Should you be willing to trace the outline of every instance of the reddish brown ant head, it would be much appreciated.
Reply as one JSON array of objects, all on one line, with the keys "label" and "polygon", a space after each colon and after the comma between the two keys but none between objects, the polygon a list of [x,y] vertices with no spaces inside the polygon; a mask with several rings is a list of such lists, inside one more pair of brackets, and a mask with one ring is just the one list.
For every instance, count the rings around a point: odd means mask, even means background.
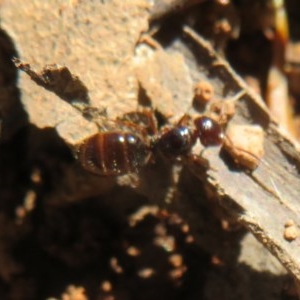
[{"label": "reddish brown ant head", "polygon": [[202,117],[198,117],[194,120],[194,124],[196,128],[196,132],[198,137],[199,137],[201,143],[204,147],[213,146],[217,146],[222,144],[224,140],[224,135],[223,131],[221,127],[217,122],[210,118],[209,117],[201,116]]}]

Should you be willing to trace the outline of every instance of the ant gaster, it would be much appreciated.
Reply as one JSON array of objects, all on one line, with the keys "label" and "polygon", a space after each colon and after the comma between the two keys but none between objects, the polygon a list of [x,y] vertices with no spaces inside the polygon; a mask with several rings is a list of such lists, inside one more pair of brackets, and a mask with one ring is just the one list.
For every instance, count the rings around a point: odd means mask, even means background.
[{"label": "ant gaster", "polygon": [[148,163],[150,157],[154,152],[158,152],[167,157],[174,157],[187,156],[191,151],[198,138],[204,147],[219,145],[223,142],[224,135],[221,126],[211,118],[203,116],[195,118],[192,127],[186,121],[190,117],[185,115],[177,124],[163,129],[152,136],[148,136],[134,124],[128,126],[123,130],[113,130],[100,132],[88,138],[79,146],[78,153],[78,157],[83,167],[87,170],[93,173],[105,176],[121,175],[133,172],[138,172],[142,167]]},{"label": "ant gaster", "polygon": [[83,167],[87,170],[93,173],[107,176],[120,175],[128,173],[137,172],[142,166],[146,164],[150,155],[150,149],[143,139],[141,139],[137,134],[118,131],[112,131],[108,132],[100,132],[87,139],[79,146],[78,157]]}]

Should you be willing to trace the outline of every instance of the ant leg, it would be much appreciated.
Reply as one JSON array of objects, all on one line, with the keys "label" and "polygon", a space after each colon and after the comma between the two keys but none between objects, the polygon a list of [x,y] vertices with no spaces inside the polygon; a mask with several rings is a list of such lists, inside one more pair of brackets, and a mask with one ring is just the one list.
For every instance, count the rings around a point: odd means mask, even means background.
[{"label": "ant leg", "polygon": [[190,115],[186,113],[179,119],[179,122],[178,120],[177,125],[181,126],[185,126],[189,124],[190,123],[192,119]]},{"label": "ant leg", "polygon": [[79,102],[75,102],[71,104],[85,119],[91,122],[95,123],[99,130],[106,130],[105,124],[107,117],[107,109],[105,108],[92,107],[84,103]]},{"label": "ant leg", "polygon": [[137,44],[146,44],[152,48],[156,50],[161,50],[162,48],[162,47],[153,37],[153,35],[160,29],[157,27],[153,27],[152,30],[149,31],[145,33],[142,33],[139,39]]},{"label": "ant leg", "polygon": [[125,114],[121,117],[117,119],[117,121],[126,125],[126,126],[134,128],[139,130],[140,131],[144,132],[144,135],[151,135],[151,136],[157,133],[157,122],[152,109],[149,109],[143,108],[142,111],[138,111],[130,112]]},{"label": "ant leg", "polygon": [[188,165],[190,164],[195,165],[199,165],[204,169],[202,170],[207,170],[211,167],[208,160],[203,157],[203,153],[205,149],[205,147],[198,155],[194,154],[190,154],[185,157],[182,158],[182,160]]}]

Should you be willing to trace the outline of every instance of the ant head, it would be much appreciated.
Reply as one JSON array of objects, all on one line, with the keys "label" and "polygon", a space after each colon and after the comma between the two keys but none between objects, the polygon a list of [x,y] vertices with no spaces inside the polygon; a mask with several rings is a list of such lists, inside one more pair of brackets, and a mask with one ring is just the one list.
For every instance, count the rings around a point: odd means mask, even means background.
[{"label": "ant head", "polygon": [[196,128],[196,133],[201,143],[204,147],[213,146],[217,146],[222,144],[225,136],[221,126],[215,121],[209,117],[201,116],[202,117],[198,117],[194,120],[194,124]]}]

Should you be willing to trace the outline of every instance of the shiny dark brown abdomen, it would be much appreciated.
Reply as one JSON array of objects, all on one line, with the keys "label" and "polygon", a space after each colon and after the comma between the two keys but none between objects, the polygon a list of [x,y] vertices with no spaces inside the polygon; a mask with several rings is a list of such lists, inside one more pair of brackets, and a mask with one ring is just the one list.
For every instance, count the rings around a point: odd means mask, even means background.
[{"label": "shiny dark brown abdomen", "polygon": [[99,133],[85,140],[80,146],[78,154],[79,159],[84,168],[89,171],[97,174],[106,176],[119,175],[137,171],[144,165],[145,165],[149,156],[149,150],[146,144],[136,135],[129,133],[119,132],[105,132]]}]

